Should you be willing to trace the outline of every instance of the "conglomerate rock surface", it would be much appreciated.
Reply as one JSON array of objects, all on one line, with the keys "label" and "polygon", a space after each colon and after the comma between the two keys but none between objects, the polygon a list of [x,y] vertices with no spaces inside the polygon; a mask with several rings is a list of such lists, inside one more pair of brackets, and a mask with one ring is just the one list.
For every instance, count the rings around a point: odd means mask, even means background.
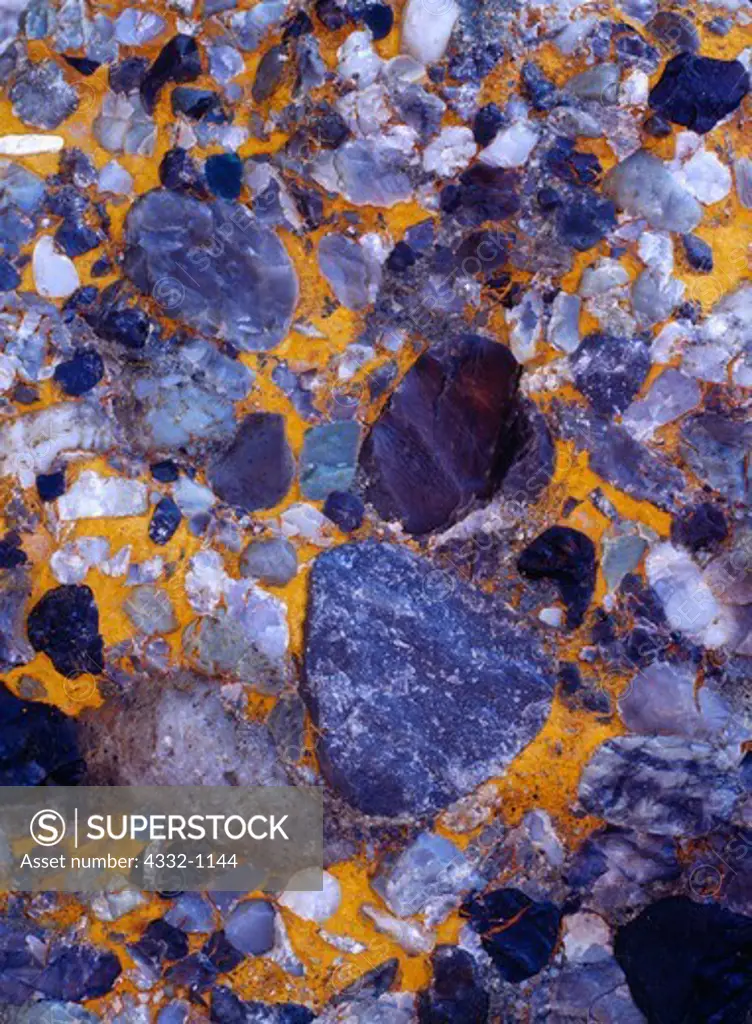
[{"label": "conglomerate rock surface", "polygon": [[[264,892],[141,890],[153,876],[118,874],[91,891],[0,894],[0,1023],[18,1024],[743,1024],[752,1012],[752,515],[751,10],[745,0],[243,0],[7,0],[0,13],[0,781],[44,799],[62,785],[311,787],[322,797],[324,868],[319,888]],[[0,822],[0,872],[29,844],[13,843]]]}]

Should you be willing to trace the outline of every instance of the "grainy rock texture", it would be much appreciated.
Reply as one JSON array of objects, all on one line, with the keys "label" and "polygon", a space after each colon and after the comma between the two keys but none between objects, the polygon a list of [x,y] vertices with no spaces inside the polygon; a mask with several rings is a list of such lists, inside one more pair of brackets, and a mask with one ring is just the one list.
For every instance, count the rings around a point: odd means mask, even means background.
[{"label": "grainy rock texture", "polygon": [[389,817],[420,816],[435,811],[498,772],[534,736],[546,718],[553,686],[552,666],[527,628],[500,604],[402,548],[367,543],[346,545],[319,556],[312,570],[305,653],[306,698],[319,731],[318,752],[329,784],[364,813]]},{"label": "grainy rock texture", "polygon": [[168,682],[145,679],[135,684],[123,697],[114,697],[101,709],[84,713],[80,718],[80,744],[87,766],[87,783],[91,785],[285,785],[285,775],[278,763],[269,730],[262,724],[248,722],[224,705],[216,686],[185,673]]}]

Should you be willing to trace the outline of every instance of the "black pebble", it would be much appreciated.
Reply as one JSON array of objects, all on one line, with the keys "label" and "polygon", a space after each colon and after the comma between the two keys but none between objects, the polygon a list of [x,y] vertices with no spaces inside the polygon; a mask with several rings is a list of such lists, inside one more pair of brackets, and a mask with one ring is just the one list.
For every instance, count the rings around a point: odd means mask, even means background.
[{"label": "black pebble", "polygon": [[66,486],[64,469],[50,474],[41,474],[36,477],[36,486],[40,499],[44,502],[49,502],[55,500],[65,492]]},{"label": "black pebble", "polygon": [[519,983],[539,973],[551,960],[558,938],[561,916],[559,908],[549,901],[536,902],[517,889],[509,888],[496,890],[467,900],[461,910],[462,916],[469,918],[472,928],[479,933],[483,947],[493,961],[505,982]]},{"label": "black pebble", "polygon": [[0,786],[30,786],[50,784],[63,785],[76,785],[81,779],[84,767],[78,751],[75,722],[52,705],[22,700],[11,693],[4,684],[0,682],[0,720],[2,724],[2,741],[0,745]]},{"label": "black pebble", "polygon": [[614,955],[625,974],[633,1000],[648,1020],[665,1024],[736,1024],[747,1020],[752,1000],[752,918],[734,913],[710,901],[700,903],[682,895],[662,899],[650,905],[631,921],[617,931],[614,943]]},{"label": "black pebble", "polygon": [[313,23],[308,15],[305,11],[300,10],[292,18],[288,20],[283,29],[282,40],[285,43],[292,39],[297,39],[304,35],[312,33],[314,29]]},{"label": "black pebble", "polygon": [[326,148],[337,148],[349,137],[350,131],[344,119],[337,111],[332,109],[325,112],[313,122],[311,131],[312,135],[318,143]]},{"label": "black pebble", "polygon": [[538,190],[536,198],[541,209],[545,211],[549,211],[559,207],[562,203],[562,198],[559,192],[552,188],[547,186]]},{"label": "black pebble", "polygon": [[34,386],[23,383],[19,383],[15,385],[12,395],[13,401],[23,405],[28,405],[33,404],[40,399],[39,392]]},{"label": "black pebble", "polygon": [[188,988],[198,992],[210,988],[216,978],[217,971],[202,953],[193,953],[171,965],[165,973],[164,980],[169,984]]},{"label": "black pebble", "polygon": [[113,271],[113,267],[108,257],[102,256],[91,266],[91,277],[96,278],[106,276]]},{"label": "black pebble", "polygon": [[153,113],[159,93],[166,82],[185,83],[196,80],[202,72],[200,55],[196,41],[191,35],[178,34],[166,44],[140,84],[140,94],[145,109],[149,114]]},{"label": "black pebble", "polygon": [[153,543],[161,546],[167,543],[175,533],[182,518],[182,513],[172,498],[166,496],[161,499],[154,509],[149,527],[149,537]]},{"label": "black pebble", "polygon": [[176,147],[167,151],[160,164],[159,170],[160,180],[163,186],[173,191],[194,193],[199,198],[205,198],[207,194],[205,182],[196,162],[184,148]]},{"label": "black pebble", "polygon": [[46,654],[60,674],[73,679],[83,673],[100,674],[104,669],[103,640],[99,630],[99,615],[92,591],[86,585],[63,585],[47,592],[30,612],[27,622],[28,635],[33,648]]},{"label": "black pebble", "polygon": [[473,133],[475,142],[480,146],[486,147],[493,141],[503,121],[503,116],[501,111],[495,103],[489,103],[479,109],[475,115],[473,122]]},{"label": "black pebble", "polygon": [[645,133],[652,137],[659,138],[669,137],[672,133],[672,129],[670,123],[664,118],[657,114],[653,114],[646,119],[643,126]]},{"label": "black pebble", "polygon": [[144,347],[152,326],[151,320],[145,312],[135,307],[126,307],[118,309],[109,309],[98,321],[96,329],[101,336],[107,340],[118,343],[129,349],[140,349]]},{"label": "black pebble", "polygon": [[390,253],[386,261],[387,270],[397,273],[401,273],[416,263],[416,256],[410,245],[403,241],[398,241]]},{"label": "black pebble", "polygon": [[682,235],[682,243],[687,260],[691,268],[699,272],[706,273],[712,272],[714,264],[713,253],[711,246],[704,240],[697,235],[689,234]]},{"label": "black pebble", "polygon": [[20,546],[18,538],[13,534],[10,539],[7,538],[0,541],[0,570],[7,569],[13,569],[25,564],[28,560],[26,554]]},{"label": "black pebble", "polygon": [[150,466],[152,476],[158,481],[164,483],[168,483],[176,481],[179,475],[179,471],[177,465],[171,460],[163,460]]},{"label": "black pebble", "polygon": [[68,321],[73,318],[76,314],[90,312],[92,306],[97,299],[99,294],[98,289],[94,286],[85,286],[78,289],[68,298],[63,307],[63,311],[67,316]]},{"label": "black pebble", "polygon": [[104,365],[100,354],[92,349],[77,349],[71,359],[58,365],[54,373],[54,379],[62,388],[66,394],[75,397],[82,395],[94,388],[104,375]]},{"label": "black pebble", "polygon": [[562,600],[567,607],[567,627],[573,629],[580,625],[591,600],[595,585],[596,573],[596,556],[595,547],[591,539],[581,532],[565,526],[554,526],[543,532],[522,551],[517,564],[520,572],[532,579],[550,579],[557,584]]},{"label": "black pebble", "polygon": [[333,522],[344,532],[348,533],[358,529],[362,523],[365,509],[362,500],[356,495],[346,492],[334,491],[327,496],[323,509],[324,515]]},{"label": "black pebble", "polygon": [[676,544],[682,545],[694,552],[704,549],[712,549],[728,537],[728,525],[722,509],[708,501],[695,505],[686,507],[676,514],[671,524],[671,539]]},{"label": "black pebble", "polygon": [[209,156],[205,161],[204,172],[209,189],[216,195],[223,199],[234,200],[238,198],[242,189],[243,164],[241,159],[236,153],[223,153]]},{"label": "black pebble", "polygon": [[708,132],[723,118],[737,109],[750,89],[750,77],[742,63],[737,60],[725,61],[683,52],[672,58],[667,64],[659,81],[651,90],[649,100],[651,108],[669,120],[701,134]]},{"label": "black pebble", "polygon": [[388,5],[379,3],[366,5],[362,13],[362,18],[367,27],[371,30],[374,40],[379,40],[384,38],[391,32],[394,21],[394,15],[392,9]]}]

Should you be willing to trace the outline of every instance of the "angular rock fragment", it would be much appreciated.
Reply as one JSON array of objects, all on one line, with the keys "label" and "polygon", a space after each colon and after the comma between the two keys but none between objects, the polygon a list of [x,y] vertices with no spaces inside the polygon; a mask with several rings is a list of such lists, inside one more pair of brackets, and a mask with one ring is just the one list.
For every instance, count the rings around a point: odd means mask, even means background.
[{"label": "angular rock fragment", "polygon": [[694,552],[705,549],[714,549],[725,540],[729,532],[729,527],[722,509],[710,502],[702,502],[698,504],[686,506],[672,519],[671,530],[671,542],[683,546]]},{"label": "angular rock fragment", "polygon": [[680,451],[687,464],[701,480],[733,502],[742,502],[748,493],[749,483],[745,466],[752,437],[752,425],[714,411],[707,411],[688,417],[682,425],[682,439]]},{"label": "angular rock fragment", "polygon": [[624,971],[633,999],[647,1019],[675,1024],[685,1021],[742,1021],[746,1018],[752,1003],[752,968],[749,951],[752,940],[752,918],[733,913],[712,902],[699,903],[684,895],[663,899],[646,908],[640,915],[617,931],[614,944],[615,957]]},{"label": "angular rock fragment", "polygon": [[466,335],[450,345],[427,350],[410,369],[364,441],[359,462],[365,478],[365,498],[373,504],[383,519],[398,519],[410,533],[422,534],[449,524],[469,508],[474,500],[490,497],[518,451],[510,444],[510,430],[517,414],[516,390],[519,369],[513,356],[504,346],[477,335]]},{"label": "angular rock fragment", "polygon": [[35,650],[43,652],[48,656],[59,673],[69,678],[75,678],[83,673],[99,674],[104,670],[103,649],[103,639],[99,631],[99,615],[93,593],[88,586],[64,585],[48,591],[29,613],[27,624],[29,639]]},{"label": "angular rock fragment", "polygon": [[419,0],[408,0],[403,13],[401,45],[402,52],[407,53],[423,63],[432,63],[441,59],[448,45],[452,32],[460,13],[459,7],[453,0],[449,0],[436,9],[429,9]]},{"label": "angular rock fragment", "polygon": [[217,1024],[310,1024],[314,1019],[314,1013],[302,1005],[290,1003],[269,1003],[257,1001],[244,1002],[228,987],[218,985],[213,988],[211,994],[211,1020]]},{"label": "angular rock fragment", "polygon": [[168,594],[164,589],[149,584],[145,584],[134,588],[132,593],[125,601],[123,607],[134,628],[147,635],[164,634],[172,632],[178,628],[179,623]]},{"label": "angular rock fragment", "polygon": [[168,82],[183,83],[196,80],[202,72],[200,55],[196,41],[191,35],[177,34],[163,48],[142,81],[140,87],[140,94],[145,109],[149,114],[153,113],[157,98],[162,88]]},{"label": "angular rock fragment", "polygon": [[241,576],[255,578],[263,583],[284,587],[296,574],[298,565],[296,550],[289,541],[281,537],[252,541],[242,553],[239,566]]},{"label": "angular rock fragment", "polygon": [[630,339],[601,334],[591,334],[585,337],[570,359],[574,373],[576,387],[588,398],[596,412],[606,415],[623,412],[640,389],[651,366],[650,351],[646,340],[639,337]]},{"label": "angular rock fragment", "polygon": [[167,314],[184,320],[196,329],[218,335],[246,351],[270,349],[285,337],[297,302],[298,290],[296,274],[285,248],[273,232],[261,226],[245,206],[224,202],[202,202],[188,195],[159,188],[143,195],[130,209],[126,224],[125,272],[142,292],[152,295]]},{"label": "angular rock fragment", "polygon": [[506,501],[528,504],[540,498],[553,477],[556,463],[556,453],[554,443],[546,419],[531,400],[520,400],[520,413],[515,422],[513,433],[515,439],[516,454],[502,482],[500,491]]},{"label": "angular rock fragment", "polygon": [[360,310],[375,299],[375,291],[378,287],[378,278],[374,278],[374,271],[366,257],[365,249],[355,241],[343,235],[331,233],[324,236],[319,244],[318,261],[321,272],[330,285],[338,301],[348,309]]},{"label": "angular rock fragment", "polygon": [[686,127],[699,134],[707,133],[722,119],[737,109],[750,89],[750,76],[743,64],[737,60],[725,61],[684,52],[672,58],[665,67],[662,76],[650,92],[650,106],[668,120]]},{"label": "angular rock fragment", "polygon": [[480,982],[474,960],[466,950],[453,946],[439,946],[432,955],[433,976],[430,986],[418,994],[418,1021],[422,1024],[458,1024],[461,1020],[484,1022],[489,1014],[489,996]]},{"label": "angular rock fragment", "polygon": [[61,520],[68,521],[90,518],[127,517],[143,514],[147,509],[147,490],[146,485],[136,480],[131,480],[118,477],[105,477],[92,470],[84,470],[58,501],[58,510]]},{"label": "angular rock fragment", "polygon": [[589,537],[579,531],[563,526],[555,526],[546,530],[524,549],[518,560],[518,569],[522,574],[534,579],[552,579],[556,584],[567,609],[567,627],[573,629],[581,624],[592,597],[595,585],[596,567],[595,547]]},{"label": "angular rock fragment", "polygon": [[43,968],[28,987],[49,998],[69,1002],[81,1002],[103,996],[111,990],[122,969],[118,958],[112,951],[99,949],[89,945],[62,945],[54,949]]},{"label": "angular rock fragment", "polygon": [[622,422],[628,431],[639,441],[650,439],[657,429],[679,418],[701,403],[702,393],[697,381],[675,369],[669,368],[656,378],[645,397],[635,401],[625,410]]},{"label": "angular rock fragment", "polygon": [[580,801],[587,811],[613,824],[658,835],[691,837],[702,835],[731,820],[743,790],[739,773],[730,755],[706,742],[689,740],[676,736],[622,736],[606,742],[598,748],[582,772],[579,791]]},{"label": "angular rock fragment", "polygon": [[3,724],[3,746],[0,752],[0,784],[4,786],[76,785],[83,775],[84,765],[78,750],[75,722],[52,705],[22,700],[14,696],[4,685],[0,685],[0,712]]},{"label": "angular rock fragment", "polygon": [[422,912],[429,903],[444,903],[449,907],[467,892],[482,885],[482,881],[465,856],[454,843],[442,836],[425,831],[401,853],[394,864],[382,877],[378,878],[374,886],[392,911],[400,917],[411,917]]},{"label": "angular rock fragment", "polygon": [[326,498],[332,491],[346,491],[354,480],[360,436],[360,427],[357,422],[346,421],[310,428],[306,433],[300,460],[300,475],[301,493],[306,497],[314,500]]},{"label": "angular rock fragment", "polygon": [[695,692],[696,672],[691,666],[677,665],[656,661],[637,674],[630,683],[627,692],[618,702],[621,718],[631,731],[651,735],[675,735],[695,739],[723,742],[724,736],[735,732],[731,709],[723,697],[707,684]]},{"label": "angular rock fragment", "polygon": [[547,713],[554,681],[551,667],[528,632],[491,598],[445,574],[428,562],[390,544],[349,544],[321,555],[313,565],[305,651],[306,698],[319,732],[319,756],[327,780],[342,796],[365,813],[390,817],[421,816],[439,809],[499,771],[538,731]]},{"label": "angular rock fragment", "polygon": [[26,124],[37,128],[48,129],[55,129],[77,109],[79,101],[76,89],[67,82],[60,66],[51,59],[37,64],[29,64],[18,76],[9,94],[16,116]]},{"label": "angular rock fragment", "polygon": [[8,671],[18,665],[22,665],[32,660],[34,653],[26,637],[25,622],[25,605],[31,593],[31,585],[28,569],[22,565],[12,569],[0,570],[0,671]]},{"label": "angular rock fragment", "polygon": [[286,778],[276,759],[273,742],[266,726],[248,721],[224,706],[215,683],[206,683],[187,673],[169,681],[141,679],[124,695],[112,698],[102,707],[84,712],[79,718],[79,739],[88,770],[87,785],[286,785]]},{"label": "angular rock fragment", "polygon": [[560,425],[563,436],[573,439],[578,448],[588,450],[590,467],[607,481],[637,499],[650,501],[662,508],[672,509],[687,485],[684,475],[669,461],[660,457],[638,442],[622,427],[597,416],[586,416],[572,410],[572,414],[567,414]]},{"label": "angular rock fragment", "polygon": [[520,205],[519,192],[519,180],[513,171],[489,166],[478,163],[465,170],[460,176],[459,185],[449,184],[441,193],[441,207],[443,211],[452,215],[461,225],[479,227],[488,220],[497,221],[511,216],[518,211]]},{"label": "angular rock fragment", "polygon": [[274,907],[269,901],[262,899],[252,899],[241,902],[230,914],[225,922],[224,930],[226,938],[238,951],[247,955],[257,956],[269,952],[274,944],[275,928],[274,930],[275,912]]},{"label": "angular rock fragment", "polygon": [[563,243],[579,251],[586,251],[594,246],[616,227],[616,212],[614,203],[589,188],[581,188],[560,205],[557,215],[557,225],[559,237]]},{"label": "angular rock fragment", "polygon": [[211,461],[206,473],[213,490],[223,501],[250,512],[275,505],[284,498],[290,487],[294,472],[294,461],[285,436],[284,418],[280,415],[271,413],[252,413],[242,421],[230,446]]},{"label": "angular rock fragment", "polygon": [[470,919],[471,926],[480,935],[483,948],[489,955],[505,981],[518,984],[540,972],[550,960],[558,940],[561,915],[559,908],[549,901],[536,902],[517,889],[509,888],[495,890],[467,901],[462,908],[462,914]]},{"label": "angular rock fragment", "polygon": [[639,150],[628,157],[609,172],[604,183],[604,191],[614,199],[618,206],[634,216],[645,218],[654,229],[690,233],[702,219],[702,208],[695,198],[687,191],[659,158],[643,150]]}]

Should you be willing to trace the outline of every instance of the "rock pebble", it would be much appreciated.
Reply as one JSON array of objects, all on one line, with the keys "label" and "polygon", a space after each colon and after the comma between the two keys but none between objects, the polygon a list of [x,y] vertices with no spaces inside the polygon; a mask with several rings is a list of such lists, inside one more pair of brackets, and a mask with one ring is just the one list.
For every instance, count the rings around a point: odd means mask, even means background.
[{"label": "rock pebble", "polygon": [[568,527],[555,526],[549,528],[524,549],[518,560],[518,569],[524,575],[534,579],[550,579],[556,583],[563,601],[567,608],[567,626],[570,630],[581,625],[595,589],[596,561],[595,548],[590,538],[581,532]]},{"label": "rock pebble", "polygon": [[17,78],[9,94],[16,116],[27,125],[43,129],[55,129],[75,112],[80,102],[75,88],[68,83],[59,65],[50,59],[36,64],[29,64]]},{"label": "rock pebble", "polygon": [[274,506],[286,496],[292,482],[294,470],[294,462],[285,434],[284,419],[277,413],[250,413],[240,424],[230,446],[210,461],[207,473],[211,487],[221,500],[250,512]]},{"label": "rock pebble", "polygon": [[80,740],[88,769],[87,782],[94,785],[284,785],[287,779],[277,762],[271,737],[265,725],[246,721],[225,707],[215,683],[210,684],[186,674],[169,681],[161,680],[158,685],[145,678],[132,687],[126,695],[112,698],[95,712],[86,710],[80,717]]},{"label": "rock pebble", "polygon": [[752,918],[732,913],[712,902],[694,902],[687,896],[674,896],[654,903],[616,933],[614,946],[615,956],[624,972],[635,1003],[648,1020],[664,1020],[669,1024],[677,1024],[685,1020],[744,1020],[752,1003],[751,971],[748,954],[752,925]]},{"label": "rock pebble", "polygon": [[78,750],[75,722],[53,706],[19,699],[3,685],[0,689],[0,705],[3,722],[3,748],[0,754],[0,779],[3,786],[47,785],[75,785],[82,777],[84,765]]},{"label": "rock pebble", "polygon": [[49,590],[30,611],[27,623],[29,639],[34,649],[48,655],[58,673],[69,678],[75,678],[83,673],[100,674],[104,669],[103,650],[103,639],[99,631],[99,614],[93,593],[88,586],[68,585]]},{"label": "rock pebble", "polygon": [[166,314],[182,319],[191,326],[229,340],[242,349],[254,351],[272,348],[286,335],[298,299],[297,276],[285,248],[273,232],[261,226],[244,206],[215,202],[201,202],[191,196],[159,188],[143,195],[130,209],[126,225],[125,273],[143,293],[152,295]]},{"label": "rock pebble", "polygon": [[508,888],[494,890],[466,901],[462,908],[463,916],[469,918],[472,927],[480,936],[482,945],[505,981],[515,984],[522,982],[540,972],[550,961],[558,940],[561,917],[560,910],[552,902],[532,900],[518,889]]},{"label": "rock pebble", "polygon": [[399,520],[408,532],[422,534],[449,524],[470,507],[473,501],[490,497],[517,453],[511,428],[517,415],[516,393],[518,369],[515,359],[504,346],[477,335],[466,335],[450,348],[427,350],[409,370],[364,441],[359,462],[365,478],[364,495],[385,520]]},{"label": "rock pebble", "polygon": [[731,755],[706,742],[690,741],[678,736],[624,736],[609,741],[599,747],[583,770],[579,791],[580,801],[587,810],[613,824],[658,835],[691,837],[704,834],[732,819],[741,791],[741,782]]},{"label": "rock pebble", "polygon": [[739,60],[721,60],[682,52],[671,59],[665,67],[661,77],[650,92],[650,105],[658,114],[699,134],[707,133],[720,121],[737,109],[750,89],[750,78],[748,72]]},{"label": "rock pebble", "polygon": [[312,571],[305,655],[306,699],[319,732],[318,751],[328,783],[362,812],[386,817],[421,816],[439,809],[493,775],[536,734],[547,713],[553,687],[552,669],[531,634],[490,598],[423,559],[397,547],[367,543],[346,545],[318,556]]}]

